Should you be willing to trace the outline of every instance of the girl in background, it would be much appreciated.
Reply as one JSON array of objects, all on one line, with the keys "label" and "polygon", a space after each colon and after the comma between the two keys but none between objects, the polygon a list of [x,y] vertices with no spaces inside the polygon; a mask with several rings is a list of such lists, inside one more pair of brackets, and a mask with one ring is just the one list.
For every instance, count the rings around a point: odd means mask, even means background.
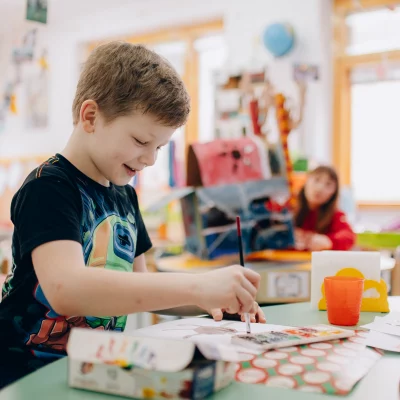
[{"label": "girl in background", "polygon": [[295,229],[296,249],[301,250],[317,251],[328,250],[348,250],[352,248],[355,242],[355,235],[346,219],[345,214],[337,208],[339,192],[339,182],[337,174],[333,168],[326,166],[320,166],[309,173],[305,184],[299,193],[297,209],[295,216]]}]

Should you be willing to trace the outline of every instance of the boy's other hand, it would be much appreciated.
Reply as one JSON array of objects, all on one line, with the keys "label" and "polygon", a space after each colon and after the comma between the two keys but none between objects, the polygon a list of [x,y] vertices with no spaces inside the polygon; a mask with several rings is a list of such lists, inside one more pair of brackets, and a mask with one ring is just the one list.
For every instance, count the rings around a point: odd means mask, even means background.
[{"label": "boy's other hand", "polygon": [[209,272],[197,275],[195,290],[195,304],[205,310],[222,309],[231,314],[246,313],[255,313],[254,304],[260,281],[260,275],[252,270],[239,266],[233,266],[222,268]]},{"label": "boy's other hand", "polygon": [[[253,323],[266,323],[266,319],[263,311],[256,301],[255,303],[254,301],[254,307],[253,312],[250,313],[250,322]],[[210,314],[213,318],[216,321],[220,321],[223,319],[223,315],[226,310],[220,309],[221,308],[211,309]],[[245,313],[239,313],[239,316],[242,322],[245,322]]]}]

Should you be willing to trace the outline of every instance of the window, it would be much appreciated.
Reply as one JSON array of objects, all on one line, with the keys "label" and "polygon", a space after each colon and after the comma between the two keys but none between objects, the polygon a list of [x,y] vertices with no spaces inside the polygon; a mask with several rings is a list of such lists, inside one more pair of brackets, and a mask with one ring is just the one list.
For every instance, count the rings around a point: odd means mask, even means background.
[{"label": "window", "polygon": [[215,117],[214,113],[215,109],[215,91],[217,74],[224,69],[227,53],[227,47],[222,35],[216,35],[200,38],[195,43],[195,48],[199,57],[199,118],[198,139],[202,142],[213,140],[215,137],[215,124],[214,126]]},{"label": "window", "polygon": [[393,179],[400,170],[400,159],[399,155],[400,143],[400,114],[399,110],[400,100],[400,80],[396,81],[378,81],[353,83],[351,87],[351,183],[356,201],[372,203],[400,203],[400,184]]},{"label": "window", "polygon": [[393,179],[400,166],[398,151],[400,144],[400,118],[399,114],[400,90],[400,1],[392,1],[398,5],[389,8],[384,0],[355,1],[345,0],[335,0],[335,29],[334,33],[335,43],[334,51],[335,71],[333,132],[334,160],[342,182],[346,186],[350,186],[358,205],[385,207],[389,206],[400,207],[400,186]]},{"label": "window", "polygon": [[400,37],[400,6],[393,9],[386,8],[375,10],[369,10],[349,15],[346,19],[346,24],[348,28],[348,40],[346,52],[350,55],[372,53],[399,49],[400,45],[399,39]]}]

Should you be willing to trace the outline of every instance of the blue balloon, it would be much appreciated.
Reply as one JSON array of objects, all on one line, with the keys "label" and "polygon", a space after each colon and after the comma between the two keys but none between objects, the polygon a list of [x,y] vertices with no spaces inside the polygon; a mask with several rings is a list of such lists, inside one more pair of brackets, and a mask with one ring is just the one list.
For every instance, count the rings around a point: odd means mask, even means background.
[{"label": "blue balloon", "polygon": [[275,23],[268,26],[265,30],[263,34],[263,42],[266,49],[272,53],[276,57],[280,57],[287,54],[293,47],[294,43],[294,32],[291,26],[287,24],[279,23]]}]

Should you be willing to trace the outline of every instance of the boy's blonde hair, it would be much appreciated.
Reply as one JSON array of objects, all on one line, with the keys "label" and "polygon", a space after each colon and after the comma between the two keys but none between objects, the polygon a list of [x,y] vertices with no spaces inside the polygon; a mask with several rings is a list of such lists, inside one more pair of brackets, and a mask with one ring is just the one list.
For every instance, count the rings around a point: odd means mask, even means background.
[{"label": "boy's blonde hair", "polygon": [[190,99],[182,81],[175,69],[161,56],[141,45],[136,45],[124,42],[110,42],[96,48],[90,55],[85,64],[79,80],[73,106],[73,122],[75,126],[79,121],[80,108],[83,102],[90,99],[96,101],[103,116],[108,123],[120,116],[124,116],[136,111],[150,114],[163,124],[170,127],[177,128],[185,124],[190,110]]}]

